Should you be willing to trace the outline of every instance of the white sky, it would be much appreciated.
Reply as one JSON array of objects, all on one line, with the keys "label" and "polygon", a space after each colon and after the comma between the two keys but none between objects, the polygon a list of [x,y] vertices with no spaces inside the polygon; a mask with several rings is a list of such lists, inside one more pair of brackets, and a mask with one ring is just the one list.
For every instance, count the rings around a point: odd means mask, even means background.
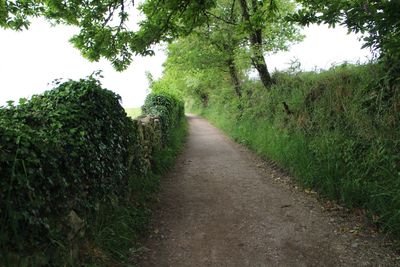
[{"label": "white sky", "polygon": [[[35,20],[29,30],[21,32],[0,29],[0,105],[4,105],[7,100],[17,101],[20,97],[29,97],[33,94],[41,93],[50,88],[48,84],[56,78],[77,79],[85,77],[97,70],[102,70],[105,78],[101,80],[104,87],[113,91],[122,96],[122,106],[127,107],[137,107],[142,105],[147,92],[148,85],[145,72],[150,71],[156,79],[162,74],[162,65],[166,57],[160,48],[156,52],[156,56],[144,58],[137,57],[126,71],[119,73],[112,69],[111,64],[104,60],[94,64],[83,58],[78,50],[74,48],[68,41],[78,29],[66,26],[60,26],[52,27],[43,20]],[[312,26],[305,30],[306,38],[303,42],[292,47],[290,52],[281,53],[267,57],[267,62],[270,70],[287,68],[291,59],[298,58],[302,65],[303,69],[310,70],[314,68],[329,68],[332,63],[340,63],[344,61],[356,62],[357,60],[366,61],[370,54],[368,50],[360,50],[361,44],[354,35],[347,35],[347,30],[342,28],[330,29],[324,26]]]},{"label": "white sky", "polygon": [[358,40],[360,35],[351,34],[347,34],[347,28],[342,27],[330,28],[325,25],[312,25],[309,27],[304,29],[303,33],[306,37],[302,42],[292,46],[288,52],[282,52],[266,57],[270,70],[278,69],[279,70],[287,69],[290,65],[290,61],[297,57],[303,70],[328,69],[332,66],[346,62],[353,63],[369,61],[372,57],[371,51],[367,49],[361,49],[363,43]]}]

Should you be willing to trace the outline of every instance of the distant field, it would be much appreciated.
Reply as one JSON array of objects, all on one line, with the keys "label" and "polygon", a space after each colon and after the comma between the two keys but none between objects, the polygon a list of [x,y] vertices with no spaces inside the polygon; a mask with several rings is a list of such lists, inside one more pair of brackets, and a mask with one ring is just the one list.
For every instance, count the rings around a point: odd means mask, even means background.
[{"label": "distant field", "polygon": [[125,110],[128,116],[132,118],[134,118],[140,115],[141,115],[141,108],[126,108]]}]

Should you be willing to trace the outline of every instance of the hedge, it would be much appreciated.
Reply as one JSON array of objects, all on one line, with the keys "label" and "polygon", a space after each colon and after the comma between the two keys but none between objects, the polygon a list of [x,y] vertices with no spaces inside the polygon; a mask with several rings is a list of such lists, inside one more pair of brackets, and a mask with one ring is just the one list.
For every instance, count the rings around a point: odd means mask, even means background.
[{"label": "hedge", "polygon": [[176,125],[179,121],[184,115],[184,106],[183,102],[178,99],[173,95],[165,92],[158,92],[149,95],[146,99],[142,109],[143,114],[159,116],[161,120],[162,134],[162,138],[163,142],[167,142],[170,134],[171,125]]},{"label": "hedge", "polygon": [[[16,106],[11,104],[0,109],[0,221],[1,225],[0,236],[0,249],[3,253],[1,261],[7,261],[8,255],[30,255],[37,251],[45,251],[46,255],[57,255],[59,248],[65,246],[71,238],[72,229],[68,218],[75,214],[86,221],[105,202],[128,199],[132,193],[129,187],[129,180],[141,175],[145,175],[149,167],[144,155],[142,129],[138,122],[127,117],[119,102],[121,98],[112,92],[101,88],[100,83],[93,78],[78,81],[70,81],[60,84],[57,88],[40,95],[33,96],[30,101],[22,101]],[[183,103],[170,96],[150,95],[146,101],[145,114],[160,115],[163,130],[167,133],[169,128],[177,126],[178,116],[183,116]],[[168,134],[163,134],[162,142],[168,142]]]}]

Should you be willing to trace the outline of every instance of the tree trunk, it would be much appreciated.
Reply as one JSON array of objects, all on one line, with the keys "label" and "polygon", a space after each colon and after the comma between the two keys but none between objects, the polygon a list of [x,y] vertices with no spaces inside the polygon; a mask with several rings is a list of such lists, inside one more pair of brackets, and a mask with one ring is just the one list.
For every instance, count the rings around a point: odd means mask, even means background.
[{"label": "tree trunk", "polygon": [[[266,89],[269,89],[272,83],[272,80],[266,64],[265,59],[263,55],[262,30],[263,29],[255,29],[251,26],[249,10],[248,9],[247,0],[240,0],[240,5],[241,7],[243,20],[250,25],[250,31],[249,35],[250,45],[252,56],[251,55],[252,65],[255,67],[259,74],[261,81]],[[253,12],[257,11],[258,6],[257,1],[253,1],[252,4]]]},{"label": "tree trunk", "polygon": [[230,76],[235,90],[235,92],[239,99],[242,95],[242,90],[241,83],[239,79],[237,70],[236,65],[232,57],[227,60],[227,66],[228,64]]},{"label": "tree trunk", "polygon": [[262,52],[262,48],[260,49],[258,45],[254,46],[253,44],[252,50],[253,48],[252,57],[252,64],[257,70],[259,74],[259,76],[265,88],[269,89],[272,83],[272,80],[269,72]]}]

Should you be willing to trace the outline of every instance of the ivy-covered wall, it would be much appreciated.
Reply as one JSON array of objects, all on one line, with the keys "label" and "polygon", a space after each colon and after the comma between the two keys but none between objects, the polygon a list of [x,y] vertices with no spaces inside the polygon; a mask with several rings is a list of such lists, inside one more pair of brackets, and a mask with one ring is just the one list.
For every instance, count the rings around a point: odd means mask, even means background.
[{"label": "ivy-covered wall", "polygon": [[30,264],[42,265],[43,259],[31,258],[38,252],[49,261],[69,252],[70,243],[78,237],[82,237],[90,226],[90,221],[101,207],[109,203],[133,201],[141,189],[135,186],[135,180],[151,175],[152,169],[152,158],[154,154],[168,146],[170,129],[179,127],[184,116],[183,103],[172,96],[159,94],[155,95],[150,94],[143,109],[143,115],[135,120],[129,119],[119,102],[121,98],[112,92],[101,88],[99,82],[92,78],[84,80],[64,82],[56,88],[41,95],[34,96],[28,101],[22,101],[17,105],[10,104],[0,109],[0,251],[2,251],[0,259],[6,266],[22,258],[29,258]]}]

